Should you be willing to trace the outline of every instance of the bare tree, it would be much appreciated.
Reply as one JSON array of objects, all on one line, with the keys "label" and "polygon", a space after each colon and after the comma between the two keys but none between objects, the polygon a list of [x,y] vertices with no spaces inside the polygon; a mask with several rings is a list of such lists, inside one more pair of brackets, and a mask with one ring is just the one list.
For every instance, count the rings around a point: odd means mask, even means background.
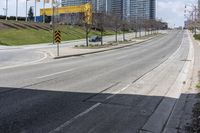
[{"label": "bare tree", "polygon": [[122,20],[122,28],[121,29],[123,33],[123,41],[127,40],[126,39],[125,36],[125,32],[129,31],[130,27],[128,20]]},{"label": "bare tree", "polygon": [[103,45],[103,36],[106,28],[107,22],[106,20],[108,19],[107,14],[104,12],[100,12],[102,13],[96,13],[94,16],[93,20],[93,24],[95,29],[100,31],[101,35],[101,45]]},{"label": "bare tree", "polygon": [[120,29],[122,25],[121,20],[121,18],[117,15],[114,14],[110,15],[110,17],[109,28],[110,26],[115,33],[115,41],[118,42],[118,32]]},{"label": "bare tree", "polygon": [[138,25],[137,21],[132,19],[131,22],[131,27],[132,29],[135,33],[135,38],[137,38],[138,30]]}]

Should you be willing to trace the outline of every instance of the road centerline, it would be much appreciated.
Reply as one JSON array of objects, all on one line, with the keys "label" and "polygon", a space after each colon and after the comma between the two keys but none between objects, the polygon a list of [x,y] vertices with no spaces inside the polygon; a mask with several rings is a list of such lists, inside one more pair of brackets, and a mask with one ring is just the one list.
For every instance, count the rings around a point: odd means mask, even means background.
[{"label": "road centerline", "polygon": [[69,69],[67,70],[54,73],[41,76],[37,77],[37,79],[40,79],[49,77],[57,75],[68,72],[75,70],[73,69]]}]

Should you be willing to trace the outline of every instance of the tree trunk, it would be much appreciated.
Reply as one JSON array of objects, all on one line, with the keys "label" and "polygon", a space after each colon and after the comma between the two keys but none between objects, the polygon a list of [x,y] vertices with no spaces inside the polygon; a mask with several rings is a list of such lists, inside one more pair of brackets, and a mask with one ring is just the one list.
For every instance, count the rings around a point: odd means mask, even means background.
[{"label": "tree trunk", "polygon": [[89,25],[87,24],[85,25],[86,37],[86,45],[88,48],[89,44],[88,39],[89,29]]},{"label": "tree trunk", "polygon": [[137,38],[137,30],[135,33],[135,38]]},{"label": "tree trunk", "polygon": [[123,41],[125,41],[125,31],[123,29]]},{"label": "tree trunk", "polygon": [[101,45],[103,45],[103,31],[101,31]]},{"label": "tree trunk", "polygon": [[88,41],[88,31],[86,31],[86,46],[88,47],[89,46]]},{"label": "tree trunk", "polygon": [[118,42],[117,31],[116,29],[115,37],[115,41]]},{"label": "tree trunk", "polygon": [[141,37],[141,29],[139,29],[139,37]]}]

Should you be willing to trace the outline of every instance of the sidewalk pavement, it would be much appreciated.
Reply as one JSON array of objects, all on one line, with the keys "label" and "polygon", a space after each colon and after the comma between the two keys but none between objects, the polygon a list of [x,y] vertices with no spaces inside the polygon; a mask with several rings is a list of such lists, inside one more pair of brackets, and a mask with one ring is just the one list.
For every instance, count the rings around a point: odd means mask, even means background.
[{"label": "sidewalk pavement", "polygon": [[[60,47],[59,50],[59,57],[57,51],[57,46],[55,46],[55,45],[50,48],[46,49],[44,49],[41,51],[47,53],[50,57],[51,58],[57,59],[69,57],[76,56],[86,55],[91,54],[102,52],[108,51],[111,50],[118,49],[131,46],[134,45],[140,44],[141,43],[152,39],[161,35],[163,34],[159,34],[159,35],[152,36],[150,37],[146,37],[135,39],[132,40],[123,44],[121,43],[117,45],[109,46],[111,47],[99,48],[83,48],[67,47]],[[109,43],[108,41],[107,43]]]}]

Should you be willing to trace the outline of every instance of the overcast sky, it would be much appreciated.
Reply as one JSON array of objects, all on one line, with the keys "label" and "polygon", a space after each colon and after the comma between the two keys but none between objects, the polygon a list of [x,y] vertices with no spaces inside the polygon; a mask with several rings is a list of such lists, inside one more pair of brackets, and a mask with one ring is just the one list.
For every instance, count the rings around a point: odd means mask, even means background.
[{"label": "overcast sky", "polygon": [[[184,16],[184,5],[187,4],[193,3],[198,0],[157,0],[157,10],[156,8],[157,13],[156,17],[160,19],[162,18],[163,21],[167,21],[172,28],[174,25],[179,26],[183,26]],[[15,11],[16,11],[15,4],[16,0],[8,0],[9,2],[9,8],[8,13],[9,17],[10,15],[14,16],[16,14]],[[19,2],[19,16],[25,16],[25,1],[27,0],[18,0]],[[5,4],[6,0],[0,0],[0,14],[3,15],[4,15],[4,13],[3,8],[5,8]],[[29,6],[34,6],[34,0],[30,0],[28,3]],[[38,3],[37,5],[38,9],[40,8],[38,7],[42,8],[42,5]],[[37,12],[37,14],[39,14],[39,9]],[[50,6],[48,3],[46,6]]]}]

